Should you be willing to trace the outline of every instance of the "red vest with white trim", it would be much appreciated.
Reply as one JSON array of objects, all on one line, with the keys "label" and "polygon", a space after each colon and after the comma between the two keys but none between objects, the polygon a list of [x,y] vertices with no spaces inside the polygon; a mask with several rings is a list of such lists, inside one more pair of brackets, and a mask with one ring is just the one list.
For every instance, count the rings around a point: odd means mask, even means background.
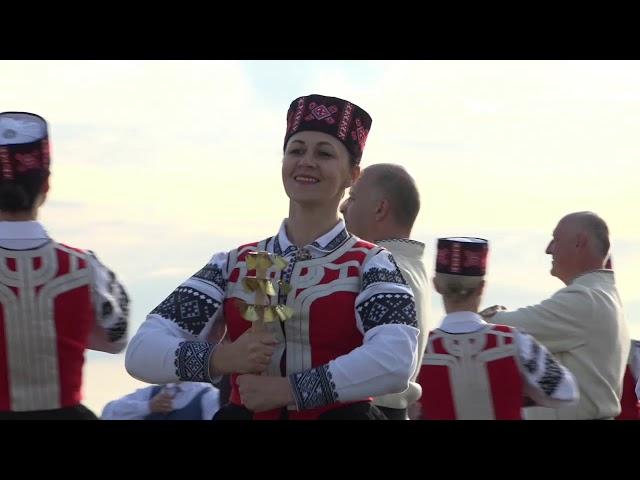
[{"label": "red vest with white trim", "polygon": [[93,325],[94,317],[91,295],[91,275],[86,252],[50,241],[46,246],[31,250],[0,250],[0,411],[24,411],[47,410],[78,405],[81,399],[82,369],[90,331]]},{"label": "red vest with white trim", "polygon": [[[355,301],[361,289],[361,277],[363,266],[368,258],[379,251],[379,247],[352,236],[341,246],[324,257],[313,259],[296,261],[290,280],[291,289],[286,298],[286,305],[294,309],[294,316],[284,322],[270,322],[265,324],[266,330],[274,334],[279,342],[266,375],[282,376],[283,370],[289,375],[320,366],[361,346],[363,341],[363,334],[357,329],[355,313]],[[255,270],[247,271],[245,259],[248,252],[265,249],[266,241],[241,246],[230,255],[230,265],[235,265],[229,275],[227,286],[227,297],[224,302],[224,313],[230,338],[233,342],[250,327],[251,323],[242,318],[234,300],[240,299],[248,303],[254,303],[252,295],[243,291],[241,279],[248,275],[255,275]],[[343,403],[336,403],[323,407],[301,411],[289,406],[288,418],[300,420],[315,419],[324,412],[347,405]],[[231,376],[230,403],[242,405],[235,374]],[[254,414],[254,419],[279,419],[282,412],[280,408],[269,411]],[[271,269],[266,274],[276,283],[281,273]],[[233,258],[237,253],[237,261]],[[274,298],[272,304],[277,304]]]},{"label": "red vest with white trim", "polygon": [[518,366],[515,330],[510,327],[501,325],[491,325],[486,328],[476,332],[458,334],[450,334],[438,329],[430,332],[418,380],[422,388],[421,406],[423,420],[485,419],[522,419],[523,390],[521,376]]}]

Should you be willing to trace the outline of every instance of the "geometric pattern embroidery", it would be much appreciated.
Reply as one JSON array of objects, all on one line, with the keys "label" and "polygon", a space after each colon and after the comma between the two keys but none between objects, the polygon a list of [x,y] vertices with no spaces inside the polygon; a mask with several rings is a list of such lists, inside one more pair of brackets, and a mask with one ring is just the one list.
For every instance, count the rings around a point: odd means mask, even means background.
[{"label": "geometric pattern embroidery", "polygon": [[[114,272],[107,269],[107,272],[109,276],[109,280],[108,289],[110,294],[117,299],[119,305],[122,312],[127,316],[129,312],[129,298],[126,292],[123,287],[118,281]],[[97,259],[94,254],[93,257]],[[104,311],[104,304],[103,306],[103,313]]]},{"label": "geometric pattern embroidery", "polygon": [[[274,243],[273,250],[276,255],[283,255],[282,249],[279,241],[279,237],[277,234],[275,237]],[[287,251],[284,255],[288,254],[289,253],[289,249],[291,249],[292,245],[290,245],[287,250]]]},{"label": "geometric pattern embroidery", "polygon": [[194,341],[186,341],[180,343],[175,353],[175,357],[174,364],[176,368],[176,375],[182,381],[210,382],[209,371],[209,362],[211,353],[214,349],[214,345],[208,342]]},{"label": "geometric pattern embroidery", "polygon": [[314,119],[319,120],[324,120],[329,124],[333,124],[336,122],[332,117],[332,115],[338,112],[338,108],[334,105],[327,107],[324,105],[318,105],[314,102],[311,102],[309,105],[310,114],[305,117],[305,120],[309,121]]},{"label": "geometric pattern embroidery", "polygon": [[222,270],[216,265],[208,264],[195,274],[193,277],[212,283],[219,287],[223,292],[226,288],[227,281],[224,279]]},{"label": "geometric pattern embroidery", "polygon": [[[128,327],[129,309],[130,300],[124,288],[118,281],[114,272],[110,270],[100,263],[93,251],[86,251],[102,268],[108,276],[108,282],[106,286],[110,295],[114,298],[106,299],[97,305],[96,312],[100,317],[105,328],[109,341],[112,342],[118,341],[126,335]],[[103,294],[99,295],[104,299]]]},{"label": "geometric pattern embroidery", "polygon": [[363,150],[368,136],[368,131],[362,124],[361,119],[356,119],[356,130],[351,133],[353,139],[358,141],[361,150]]},{"label": "geometric pattern embroidery", "polygon": [[354,105],[349,102],[346,102],[340,121],[338,128],[338,138],[345,142],[346,139],[346,135],[352,119],[354,109]]},{"label": "geometric pattern embroidery", "polygon": [[292,390],[299,410],[311,409],[332,404],[338,402],[338,396],[328,366],[326,364],[316,368],[302,372],[290,375],[290,379],[293,386]]},{"label": "geometric pattern embroidery", "polygon": [[[285,285],[289,284],[293,269],[295,265],[295,258],[290,259],[288,264],[284,271],[281,272],[280,279]],[[278,303],[282,303],[282,304],[286,302],[288,293],[287,293],[285,288],[279,287],[278,299]]]},{"label": "geometric pattern embroidery", "polygon": [[415,302],[413,296],[407,294],[395,293],[383,293],[374,295],[357,306],[356,309],[362,320],[363,328],[365,332],[380,325],[387,324],[405,324],[417,328],[417,323],[415,306]]},{"label": "geometric pattern embroidery", "polygon": [[[288,261],[287,267],[280,272],[280,280],[285,283],[289,282],[295,263],[299,259],[297,258],[298,248],[294,245],[289,245],[283,253],[279,239],[279,235],[276,235],[274,240],[273,249],[274,253],[287,259]],[[284,288],[280,288],[278,296],[278,303],[285,303],[287,295]],[[267,244],[268,242],[270,239],[267,240]]]},{"label": "geometric pattern embroidery", "polygon": [[407,285],[406,281],[405,281],[397,264],[394,258],[391,253],[388,253],[387,255],[387,259],[395,266],[397,273],[402,279],[402,281],[396,283],[400,283],[406,285]]},{"label": "geometric pattern embroidery", "polygon": [[108,270],[109,280],[109,292],[113,295],[115,294],[115,290],[119,285],[117,281],[115,273],[113,271],[106,269]]},{"label": "geometric pattern embroidery", "polygon": [[287,128],[285,138],[285,145],[292,135],[298,131],[305,130],[317,130],[331,135],[343,142],[354,158],[358,161],[366,142],[371,122],[370,116],[359,107],[343,99],[311,96],[297,98],[292,102],[287,113]]},{"label": "geometric pattern embroidery", "polygon": [[126,335],[128,324],[127,320],[127,316],[120,316],[114,326],[108,328],[107,331],[110,342],[114,342],[120,339]]},{"label": "geometric pattern embroidery", "polygon": [[[275,254],[285,257],[288,261],[288,266],[280,273],[280,279],[285,283],[289,283],[294,268],[297,261],[302,261],[314,258],[313,254],[305,248],[299,248],[294,245],[289,245],[283,253],[278,234],[274,238],[273,250]],[[310,245],[326,253],[330,253],[343,244],[351,236],[344,227],[327,245],[322,247],[316,240]],[[278,297],[278,302],[282,303],[286,301],[286,294],[281,290]]]},{"label": "geometric pattern embroidery", "polygon": [[120,309],[123,315],[128,319],[129,313],[129,305],[130,301],[128,296],[122,285],[118,285],[119,289],[118,302]]},{"label": "geometric pattern embroidery", "polygon": [[351,236],[346,229],[342,229],[332,240],[323,247],[319,245],[315,240],[312,245],[321,250],[328,252],[332,252],[337,248],[346,240]]},{"label": "geometric pattern embroidery", "polygon": [[[276,234],[273,245],[273,250],[276,255],[285,257],[288,261],[287,267],[281,271],[280,278],[284,283],[289,283],[294,268],[297,261],[302,261],[314,258],[313,254],[305,248],[299,248],[294,245],[290,245],[283,251],[279,239],[279,235]],[[346,241],[351,236],[344,227],[324,248],[315,241],[310,245],[317,249],[328,253],[332,252]],[[286,302],[287,295],[284,291],[284,289],[280,289],[277,302],[282,303]]]},{"label": "geometric pattern embroidery", "polygon": [[312,253],[307,249],[305,248],[299,248],[295,253],[295,261],[306,261],[312,259],[313,257]]},{"label": "geometric pattern embroidery", "polygon": [[101,314],[103,319],[110,317],[113,312],[113,306],[111,302],[109,301],[105,301],[102,305]]},{"label": "geometric pattern embroidery", "polygon": [[384,243],[389,242],[398,242],[412,244],[419,246],[425,246],[425,244],[419,241],[414,240],[405,238],[390,238],[392,239],[387,239],[379,241],[378,243],[380,243],[384,245]]},{"label": "geometric pattern embroidery", "polygon": [[526,368],[529,373],[533,374],[537,371],[538,367],[538,357],[541,349],[538,343],[532,340],[531,358],[523,362],[523,366]]},{"label": "geometric pattern embroidery", "polygon": [[384,282],[391,283],[402,284],[407,285],[400,271],[396,265],[396,270],[393,271],[382,268],[372,267],[363,274],[362,290],[366,289],[370,285],[374,283]]},{"label": "geometric pattern embroidery", "polygon": [[[295,246],[289,246],[286,250],[288,257],[285,255],[288,261],[287,267],[281,271],[280,280],[285,284],[289,284],[295,266],[297,261],[304,261],[313,258],[311,252],[303,248],[299,249]],[[285,288],[279,288],[278,301],[280,303],[285,303],[288,294]],[[294,255],[290,255],[291,253],[295,253]]]},{"label": "geometric pattern embroidery", "polygon": [[547,395],[551,395],[557,388],[563,377],[562,371],[557,363],[548,352],[545,358],[545,368],[544,373],[538,383],[542,389]]},{"label": "geometric pattern embroidery", "polygon": [[163,302],[154,309],[151,313],[160,315],[165,318],[173,321],[184,330],[196,335],[200,333],[219,308],[221,303],[213,298],[197,290],[187,287],[178,287],[174,292],[167,297]]}]

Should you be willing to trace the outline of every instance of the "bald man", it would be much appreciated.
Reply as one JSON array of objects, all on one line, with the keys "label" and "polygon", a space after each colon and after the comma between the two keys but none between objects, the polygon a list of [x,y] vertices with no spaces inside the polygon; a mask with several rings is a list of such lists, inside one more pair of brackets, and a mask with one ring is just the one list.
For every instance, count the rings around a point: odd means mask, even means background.
[{"label": "bald man", "polygon": [[[609,230],[603,219],[591,212],[575,212],[562,218],[553,232],[553,237],[546,250],[552,257],[551,275],[560,279],[567,286],[539,304],[512,311],[500,311],[501,307],[494,306],[480,313],[486,318],[491,318],[491,322],[512,326],[527,332],[552,352],[557,359],[573,373],[580,391],[580,402],[575,406],[557,409],[535,408],[528,409],[526,419],[611,419],[619,414],[624,372],[630,347],[630,340],[620,298],[616,286],[613,271],[604,267],[609,251]],[[548,382],[555,382],[556,378],[550,378]]]},{"label": "bald man", "polygon": [[411,239],[411,232],[420,208],[419,192],[414,180],[402,166],[394,164],[374,164],[363,170],[359,178],[351,188],[347,199],[342,203],[341,208],[348,231],[361,238],[384,247],[391,252],[403,277],[414,293],[417,320],[420,332],[418,342],[417,363],[408,388],[402,392],[375,398],[374,403],[390,420],[404,420],[409,418],[409,410],[419,410],[418,401],[421,395],[421,388],[417,380],[429,330],[436,327],[428,323],[427,316],[430,300],[430,290],[428,276],[424,258],[424,243]]}]

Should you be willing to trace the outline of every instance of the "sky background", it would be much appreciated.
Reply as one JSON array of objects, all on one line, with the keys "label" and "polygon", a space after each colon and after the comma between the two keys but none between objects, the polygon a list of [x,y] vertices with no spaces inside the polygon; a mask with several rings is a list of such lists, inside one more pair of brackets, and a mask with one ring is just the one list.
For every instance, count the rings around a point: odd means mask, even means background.
[{"label": "sky background", "polygon": [[[131,335],[148,313],[187,277],[201,268],[214,253],[275,234],[289,207],[279,174],[288,104],[297,96],[315,93],[346,98],[367,110],[374,119],[361,165],[387,162],[403,164],[416,179],[423,203],[412,236],[426,243],[426,256],[432,267],[435,242],[439,236],[476,236],[490,239],[490,254],[485,305],[498,303],[514,308],[539,302],[564,285],[549,274],[550,257],[543,253],[558,220],[567,213],[592,209],[609,223],[617,281],[633,338],[640,338],[640,290],[634,282],[640,263],[640,224],[636,210],[640,196],[640,151],[638,144],[640,117],[640,61],[0,61],[0,110],[37,112],[49,122],[52,151],[52,190],[39,216],[54,239],[91,250],[121,278],[132,299]],[[85,373],[85,404],[99,414],[106,402],[146,385],[130,377],[124,369],[124,356],[88,352]],[[444,313],[437,295],[432,295],[431,315],[440,318]]]}]

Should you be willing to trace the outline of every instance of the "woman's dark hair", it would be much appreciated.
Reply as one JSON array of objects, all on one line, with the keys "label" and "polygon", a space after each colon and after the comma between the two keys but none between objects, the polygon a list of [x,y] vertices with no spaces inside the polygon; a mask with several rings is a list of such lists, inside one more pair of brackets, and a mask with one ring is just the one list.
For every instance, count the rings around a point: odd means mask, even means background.
[{"label": "woman's dark hair", "polygon": [[49,172],[40,170],[33,170],[20,174],[16,174],[14,179],[10,181],[6,180],[0,180],[0,211],[15,213],[15,212],[28,211],[33,209],[36,199],[41,191],[43,185],[49,176]]}]

